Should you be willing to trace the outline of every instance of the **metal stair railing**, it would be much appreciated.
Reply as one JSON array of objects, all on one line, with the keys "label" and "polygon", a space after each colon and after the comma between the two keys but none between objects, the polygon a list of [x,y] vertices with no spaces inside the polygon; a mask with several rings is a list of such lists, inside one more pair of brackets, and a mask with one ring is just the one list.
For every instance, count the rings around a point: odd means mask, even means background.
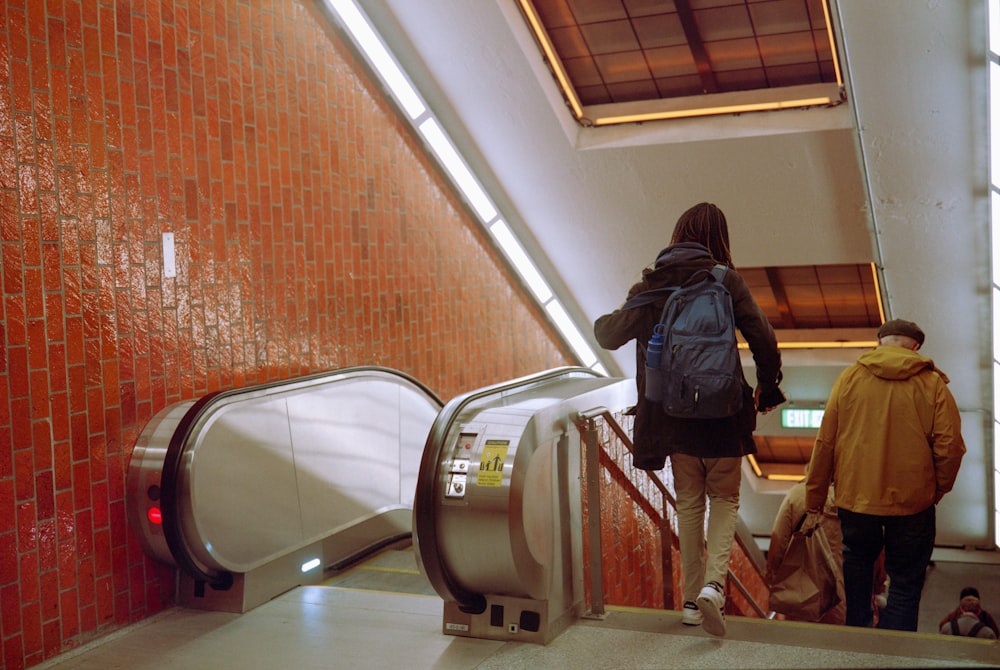
[{"label": "metal stair railing", "polygon": [[[656,510],[654,505],[599,442],[597,420],[602,419],[631,454],[634,450],[631,437],[607,408],[598,407],[577,414],[575,422],[584,437],[587,498],[587,528],[589,551],[591,605],[587,616],[602,619],[605,615],[605,599],[603,585],[603,570],[600,483],[599,473],[602,467],[617,475],[616,479],[623,482],[626,494],[650,517],[658,523],[660,538],[664,609],[671,609],[674,602],[672,560],[672,549],[679,549],[679,541],[670,520],[676,517],[676,500],[664,482],[654,472],[642,471],[660,497],[660,509]],[[754,611],[762,618],[773,618],[758,602],[734,572],[730,569],[727,576],[728,582],[739,592]],[[748,556],[754,556],[738,532],[734,540]],[[760,573],[761,567],[754,564],[754,568]]]}]

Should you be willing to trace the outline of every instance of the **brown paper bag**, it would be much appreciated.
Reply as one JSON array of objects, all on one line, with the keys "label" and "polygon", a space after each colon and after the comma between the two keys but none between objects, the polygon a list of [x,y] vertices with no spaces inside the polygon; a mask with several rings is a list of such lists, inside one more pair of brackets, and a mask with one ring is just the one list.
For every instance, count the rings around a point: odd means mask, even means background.
[{"label": "brown paper bag", "polygon": [[790,540],[782,561],[774,575],[769,604],[772,610],[801,620],[818,621],[833,607],[841,601],[837,593],[837,574],[839,569],[825,533],[820,525],[820,514],[806,514]]}]

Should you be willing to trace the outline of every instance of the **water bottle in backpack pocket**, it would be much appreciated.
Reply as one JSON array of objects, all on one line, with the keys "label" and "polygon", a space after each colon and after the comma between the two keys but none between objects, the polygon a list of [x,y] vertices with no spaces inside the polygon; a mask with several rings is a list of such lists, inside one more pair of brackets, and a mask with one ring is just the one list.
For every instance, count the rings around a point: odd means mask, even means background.
[{"label": "water bottle in backpack pocket", "polygon": [[657,324],[654,328],[654,332],[649,341],[646,350],[645,373],[645,398],[659,403],[662,399],[661,391],[662,385],[660,369],[664,343],[663,324]]}]

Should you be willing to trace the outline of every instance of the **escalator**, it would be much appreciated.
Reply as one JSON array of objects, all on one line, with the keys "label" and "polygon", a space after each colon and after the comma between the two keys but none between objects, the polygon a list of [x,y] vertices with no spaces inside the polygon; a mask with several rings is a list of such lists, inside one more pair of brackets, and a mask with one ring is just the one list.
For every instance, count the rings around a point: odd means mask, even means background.
[{"label": "escalator", "polygon": [[422,447],[443,402],[413,378],[389,368],[356,367],[222,392],[168,406],[150,420],[137,441],[127,472],[127,513],[130,524],[145,552],[155,560],[178,568],[178,603],[190,607],[242,613],[296,586],[321,582],[325,567],[349,561],[410,536],[413,499]]},{"label": "escalator", "polygon": [[583,599],[581,479],[581,435],[574,421],[579,414],[601,406],[617,412],[635,403],[635,380],[606,378],[584,368],[560,368],[474,391],[448,402],[434,422],[423,453],[414,501],[414,541],[421,569],[444,602],[443,632],[450,635],[547,643],[581,615]]}]

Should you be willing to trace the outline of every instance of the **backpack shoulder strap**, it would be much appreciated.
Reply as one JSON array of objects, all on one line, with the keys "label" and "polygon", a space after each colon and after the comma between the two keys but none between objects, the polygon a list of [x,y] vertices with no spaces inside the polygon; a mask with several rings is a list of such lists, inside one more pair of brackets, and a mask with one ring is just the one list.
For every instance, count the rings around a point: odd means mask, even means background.
[{"label": "backpack shoulder strap", "polygon": [[981,629],[985,626],[983,622],[979,621],[971,628],[967,634],[967,636],[972,637],[976,637]]},{"label": "backpack shoulder strap", "polygon": [[956,636],[961,635],[958,624],[956,619],[952,618],[950,621],[951,634]]},{"label": "backpack shoulder strap", "polygon": [[728,270],[728,267],[722,264],[716,264],[712,270],[712,274],[719,283],[721,284]]}]

